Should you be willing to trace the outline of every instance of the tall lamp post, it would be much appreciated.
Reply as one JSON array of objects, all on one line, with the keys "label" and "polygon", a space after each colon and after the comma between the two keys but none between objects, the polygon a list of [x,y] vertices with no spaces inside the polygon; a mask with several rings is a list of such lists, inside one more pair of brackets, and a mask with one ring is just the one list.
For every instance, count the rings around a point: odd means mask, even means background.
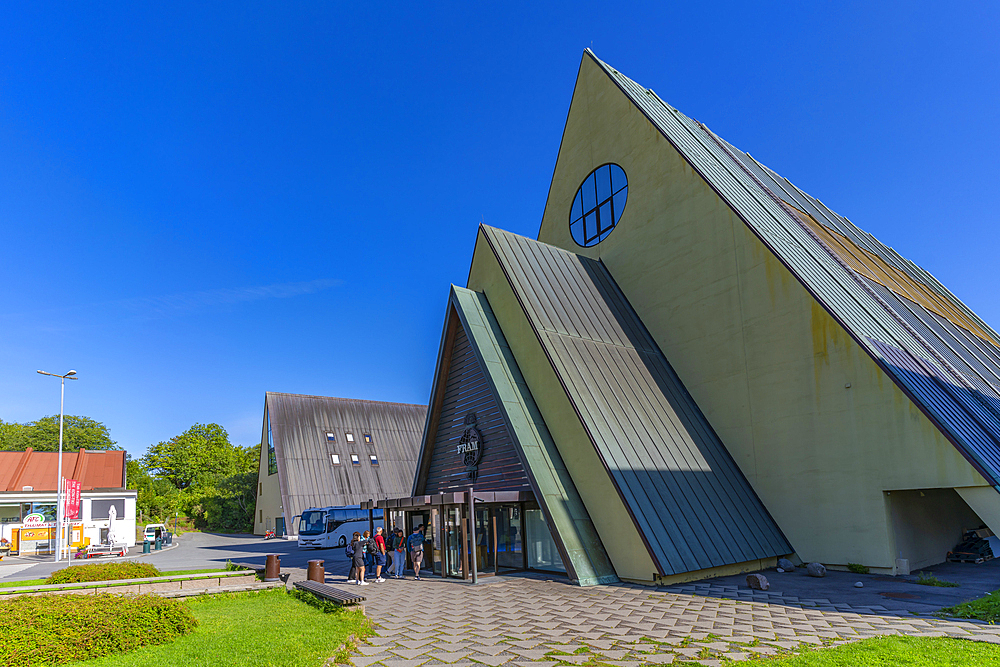
[{"label": "tall lamp post", "polygon": [[56,521],[57,525],[56,536],[55,562],[59,562],[61,558],[63,547],[63,494],[62,471],[63,430],[65,383],[66,379],[76,380],[76,370],[70,370],[64,375],[60,375],[38,370],[37,373],[60,378],[61,382],[60,414],[59,429],[57,488],[57,506],[56,511],[57,517]]}]

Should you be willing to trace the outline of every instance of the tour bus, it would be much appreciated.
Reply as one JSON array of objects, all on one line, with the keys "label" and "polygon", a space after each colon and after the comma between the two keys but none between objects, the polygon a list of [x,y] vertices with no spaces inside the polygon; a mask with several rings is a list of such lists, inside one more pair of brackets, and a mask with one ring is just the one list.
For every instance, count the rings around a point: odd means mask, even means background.
[{"label": "tour bus", "polygon": [[[345,547],[355,531],[361,533],[370,529],[369,518],[369,510],[354,506],[313,508],[303,511],[299,524],[298,543],[299,548],[320,548]],[[383,509],[374,509],[372,513],[375,527],[383,527]]]}]

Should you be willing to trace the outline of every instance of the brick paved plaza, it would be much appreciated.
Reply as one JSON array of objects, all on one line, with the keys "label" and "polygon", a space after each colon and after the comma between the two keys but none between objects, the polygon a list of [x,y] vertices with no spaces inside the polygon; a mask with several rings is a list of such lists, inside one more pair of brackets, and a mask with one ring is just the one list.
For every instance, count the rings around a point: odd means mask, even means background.
[{"label": "brick paved plaza", "polygon": [[352,660],[356,667],[415,667],[426,665],[553,667],[561,662],[577,664],[593,661],[623,667],[690,662],[707,665],[796,649],[801,645],[828,645],[880,635],[947,636],[1000,643],[1000,627],[917,616],[906,610],[833,604],[828,600],[787,597],[779,593],[752,591],[742,588],[695,584],[659,589],[630,585],[579,588],[557,580],[511,577],[474,585],[438,579],[391,581],[366,587],[366,612],[375,624],[377,634],[361,645]]}]

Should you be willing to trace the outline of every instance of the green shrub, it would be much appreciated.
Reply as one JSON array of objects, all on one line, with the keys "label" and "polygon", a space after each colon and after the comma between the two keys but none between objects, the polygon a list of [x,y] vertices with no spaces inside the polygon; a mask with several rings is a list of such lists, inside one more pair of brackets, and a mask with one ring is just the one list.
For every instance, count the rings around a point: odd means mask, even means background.
[{"label": "green shrub", "polygon": [[959,587],[960,584],[953,582],[938,579],[938,578],[931,573],[927,572],[918,572],[918,577],[916,583],[923,585],[941,587]]},{"label": "green shrub", "polygon": [[858,574],[869,574],[870,571],[868,567],[864,565],[855,563],[848,563],[847,567],[850,572]]},{"label": "green shrub", "polygon": [[161,644],[192,631],[197,622],[185,604],[153,595],[130,596],[100,595],[51,595],[25,596],[0,602],[0,664],[9,667],[59,664],[129,651],[144,645]]},{"label": "green shrub", "polygon": [[160,572],[154,565],[133,561],[117,562],[71,566],[54,572],[46,579],[46,584],[56,584],[143,578],[160,576]]}]

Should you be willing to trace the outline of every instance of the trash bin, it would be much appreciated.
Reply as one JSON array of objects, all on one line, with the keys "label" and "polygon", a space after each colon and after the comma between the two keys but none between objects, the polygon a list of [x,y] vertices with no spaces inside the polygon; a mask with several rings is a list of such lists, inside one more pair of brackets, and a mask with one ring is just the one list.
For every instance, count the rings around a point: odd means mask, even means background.
[{"label": "trash bin", "polygon": [[280,578],[280,556],[276,554],[268,554],[266,558],[264,580],[265,582],[278,581]]},{"label": "trash bin", "polygon": [[325,583],[324,560],[308,560],[307,577],[308,580],[320,583]]},{"label": "trash bin", "polygon": [[161,548],[162,543],[161,538],[156,538],[154,546],[154,550],[160,550]]},{"label": "trash bin", "polygon": [[150,543],[147,539],[143,541],[142,553],[146,554],[150,553]]}]

